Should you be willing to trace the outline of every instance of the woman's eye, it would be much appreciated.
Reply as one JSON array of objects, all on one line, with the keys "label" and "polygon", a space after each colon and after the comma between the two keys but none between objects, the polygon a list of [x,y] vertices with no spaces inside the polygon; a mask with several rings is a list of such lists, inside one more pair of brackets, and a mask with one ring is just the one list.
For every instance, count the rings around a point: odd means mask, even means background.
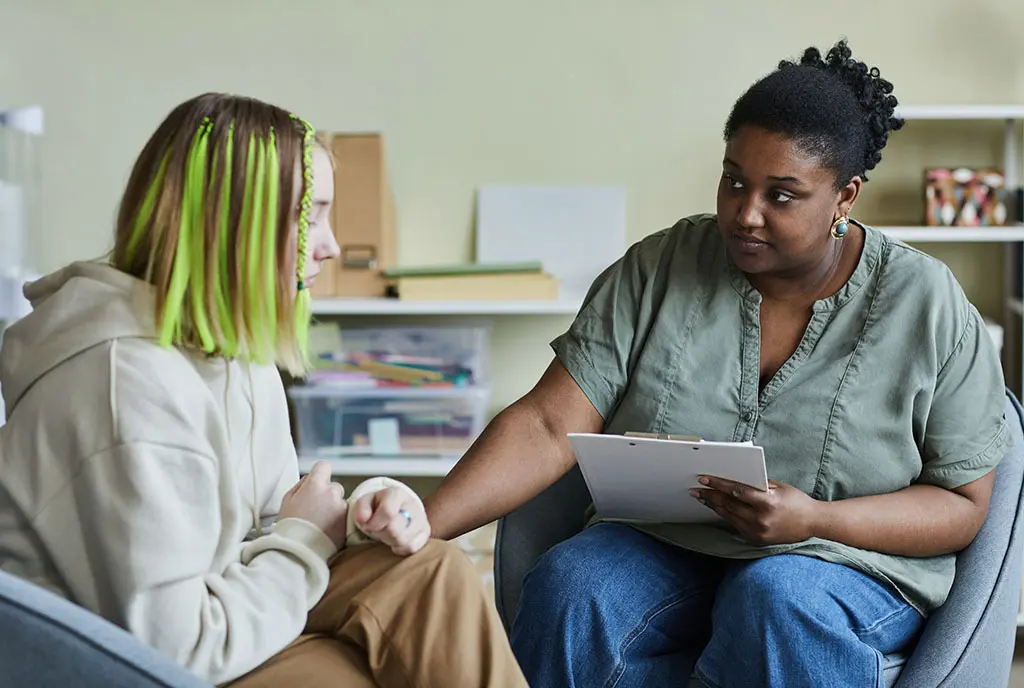
[{"label": "woman's eye", "polygon": [[723,177],[730,189],[739,189],[743,188],[743,184],[730,175],[726,174]]},{"label": "woman's eye", "polygon": [[774,202],[782,204],[787,203],[795,198],[790,194],[784,191],[775,191],[772,196]]}]

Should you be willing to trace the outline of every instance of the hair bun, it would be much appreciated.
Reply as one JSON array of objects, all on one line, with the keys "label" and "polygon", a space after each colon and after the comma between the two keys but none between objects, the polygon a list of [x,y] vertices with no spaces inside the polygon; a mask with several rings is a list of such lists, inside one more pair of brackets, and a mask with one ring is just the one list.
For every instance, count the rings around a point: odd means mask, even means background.
[{"label": "hair bun", "polygon": [[743,126],[752,125],[793,139],[835,172],[838,190],[856,176],[867,182],[867,171],[874,169],[880,161],[890,132],[900,128],[903,122],[894,115],[898,102],[893,94],[893,85],[882,77],[879,70],[853,58],[852,52],[845,40],[841,40],[824,54],[815,47],[806,48],[798,61],[781,60],[777,70],[757,81],[736,102],[727,120],[724,132],[727,141]]},{"label": "hair bun", "polygon": [[872,170],[879,163],[890,132],[901,129],[905,121],[895,116],[898,99],[892,95],[894,88],[892,83],[881,77],[880,70],[854,58],[846,39],[842,39],[831,48],[824,59],[816,48],[808,48],[800,61],[801,65],[820,69],[838,78],[850,89],[861,108],[868,136],[864,152],[864,170]]}]

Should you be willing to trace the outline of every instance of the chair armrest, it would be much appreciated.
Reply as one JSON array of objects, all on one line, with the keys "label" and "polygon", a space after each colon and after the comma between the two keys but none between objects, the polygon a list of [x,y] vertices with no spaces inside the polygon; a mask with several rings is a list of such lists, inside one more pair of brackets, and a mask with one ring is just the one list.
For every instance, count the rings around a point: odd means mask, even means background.
[{"label": "chair armrest", "polygon": [[1021,584],[1023,502],[1021,496],[1024,483],[1024,411],[1011,393],[1007,392],[1006,419],[1015,444],[997,468],[992,497],[986,521],[972,544],[957,556],[957,575],[947,601],[931,615],[915,649],[896,685],[911,688],[919,686],[1005,686],[1008,682],[1016,634],[1016,625]]},{"label": "chair armrest", "polygon": [[494,566],[496,603],[500,617],[507,631],[511,628],[525,575],[548,549],[580,532],[586,524],[585,512],[592,499],[578,466],[571,471],[527,503],[499,520],[496,538]]},{"label": "chair armrest", "polygon": [[113,624],[58,596],[7,573],[0,572],[0,661],[4,685],[40,687],[75,686],[79,688],[211,688],[206,683]]}]

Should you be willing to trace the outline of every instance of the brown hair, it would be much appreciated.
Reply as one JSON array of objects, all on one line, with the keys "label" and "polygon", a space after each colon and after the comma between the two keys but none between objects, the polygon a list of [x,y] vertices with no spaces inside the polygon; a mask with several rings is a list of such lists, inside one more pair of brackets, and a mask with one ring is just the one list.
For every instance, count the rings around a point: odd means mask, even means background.
[{"label": "brown hair", "polygon": [[[292,229],[300,219],[295,200],[309,194],[310,169],[297,178],[297,163],[308,166],[307,149],[312,143],[311,127],[285,110],[251,98],[212,93],[195,97],[174,108],[147,142],[134,165],[118,211],[112,265],[154,286],[157,327],[162,344],[197,348],[214,355],[278,363],[296,375],[305,371],[304,328],[308,319],[308,292],[296,292],[296,273],[287,266]],[[304,270],[304,237],[300,237],[297,270]]]}]

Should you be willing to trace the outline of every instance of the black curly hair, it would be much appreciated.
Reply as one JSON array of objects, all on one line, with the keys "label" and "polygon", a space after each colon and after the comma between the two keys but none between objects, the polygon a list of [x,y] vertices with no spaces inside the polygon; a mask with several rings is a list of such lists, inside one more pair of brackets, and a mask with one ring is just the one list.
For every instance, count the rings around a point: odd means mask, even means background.
[{"label": "black curly hair", "polygon": [[730,140],[742,126],[753,125],[791,138],[836,173],[836,189],[842,188],[856,175],[867,181],[866,173],[879,163],[890,132],[902,128],[903,120],[894,116],[897,101],[891,83],[881,77],[878,69],[855,60],[845,38],[832,47],[824,58],[816,47],[807,48],[798,64],[784,59],[775,71],[754,84],[735,104],[725,126],[725,140]]}]

